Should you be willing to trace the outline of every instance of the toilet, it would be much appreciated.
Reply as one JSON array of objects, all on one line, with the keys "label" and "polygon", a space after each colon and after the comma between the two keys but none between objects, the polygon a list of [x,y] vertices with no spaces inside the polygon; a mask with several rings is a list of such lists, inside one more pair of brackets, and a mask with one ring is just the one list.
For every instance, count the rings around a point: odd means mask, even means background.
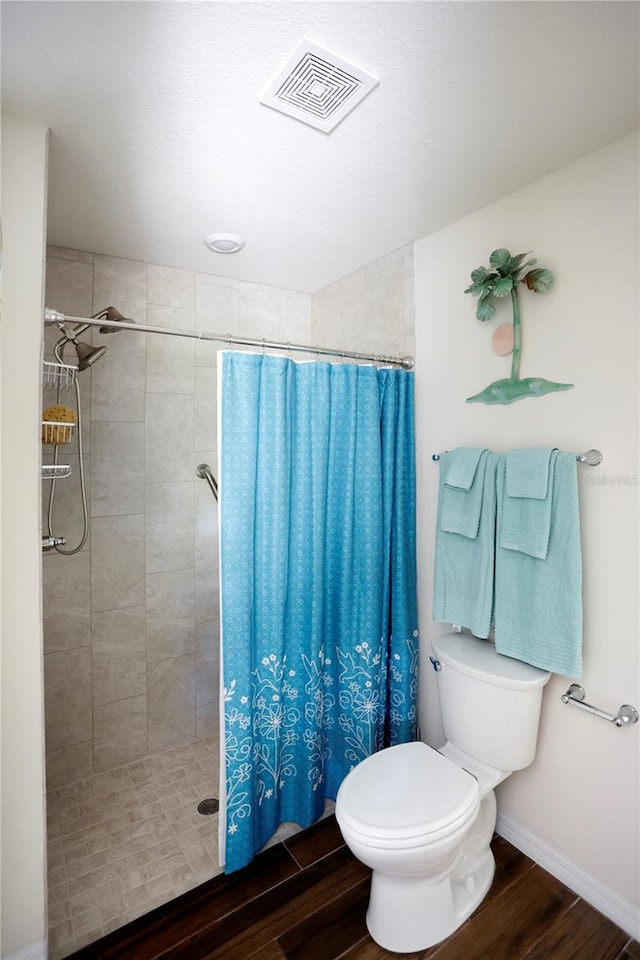
[{"label": "toilet", "polygon": [[363,760],[346,776],[337,794],[335,812],[344,840],[354,855],[373,870],[367,924],[371,936],[382,948],[399,953],[426,949],[451,935],[481,903],[492,883],[495,865],[490,845],[496,823],[495,787],[513,772],[531,765],[535,755],[543,687],[551,674],[497,653],[493,644],[466,633],[446,633],[432,642],[446,743],[438,751],[419,741],[390,747]]}]

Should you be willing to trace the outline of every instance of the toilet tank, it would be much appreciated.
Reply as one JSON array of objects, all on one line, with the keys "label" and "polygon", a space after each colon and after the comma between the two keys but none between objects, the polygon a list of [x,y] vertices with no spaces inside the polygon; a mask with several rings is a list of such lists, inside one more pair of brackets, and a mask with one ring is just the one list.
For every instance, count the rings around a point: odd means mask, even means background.
[{"label": "toilet tank", "polygon": [[498,654],[491,642],[477,638],[469,634],[448,633],[435,638],[432,643],[433,652],[440,664],[437,678],[444,728],[447,740],[469,755],[498,770],[514,771],[531,765],[535,755],[543,687],[549,679],[550,674],[520,661]]}]

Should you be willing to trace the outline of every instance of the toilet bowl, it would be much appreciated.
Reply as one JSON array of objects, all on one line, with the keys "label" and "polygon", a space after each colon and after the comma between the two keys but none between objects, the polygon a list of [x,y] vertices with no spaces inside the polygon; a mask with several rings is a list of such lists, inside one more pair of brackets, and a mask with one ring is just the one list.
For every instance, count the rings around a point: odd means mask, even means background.
[{"label": "toilet bowl", "polygon": [[467,634],[446,634],[433,642],[445,734],[450,738],[438,751],[419,741],[389,747],[363,760],[345,777],[336,797],[335,815],[346,844],[357,858],[372,869],[372,885],[366,920],[371,937],[383,948],[399,953],[423,950],[450,936],[479,905],[493,881],[495,865],[490,846],[496,820],[495,786],[534,759],[542,692],[550,674],[496,653],[491,644]]},{"label": "toilet bowl", "polygon": [[[493,879],[494,863],[488,845],[495,822],[495,803],[492,791],[483,799],[478,778],[420,741],[388,748],[364,760],[345,779],[337,795],[335,815],[346,843],[356,857],[373,870],[367,925],[373,939],[384,948],[397,952],[410,952],[431,946],[451,934],[473,911],[485,895]],[[479,818],[490,833],[486,842],[477,838]]]}]

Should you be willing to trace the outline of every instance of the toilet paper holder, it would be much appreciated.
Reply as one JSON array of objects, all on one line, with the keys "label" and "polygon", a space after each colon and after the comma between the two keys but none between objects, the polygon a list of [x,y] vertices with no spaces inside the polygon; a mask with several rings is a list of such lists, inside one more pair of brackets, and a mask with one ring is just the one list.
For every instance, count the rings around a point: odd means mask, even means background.
[{"label": "toilet paper holder", "polygon": [[562,703],[576,706],[583,710],[595,715],[612,723],[617,727],[621,727],[638,722],[639,716],[637,709],[629,704],[622,704],[616,715],[604,711],[586,702],[585,699],[586,694],[584,689],[581,685],[573,683],[561,697]]}]

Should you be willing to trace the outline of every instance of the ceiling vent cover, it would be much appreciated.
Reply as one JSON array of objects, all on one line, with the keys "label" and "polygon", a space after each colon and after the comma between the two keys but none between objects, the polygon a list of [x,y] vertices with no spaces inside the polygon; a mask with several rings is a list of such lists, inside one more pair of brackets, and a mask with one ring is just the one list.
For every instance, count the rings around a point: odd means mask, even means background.
[{"label": "ceiling vent cover", "polygon": [[327,49],[305,36],[298,45],[289,59],[272,81],[261,97],[260,102],[325,132],[332,130],[378,83],[378,78],[362,68]]}]

